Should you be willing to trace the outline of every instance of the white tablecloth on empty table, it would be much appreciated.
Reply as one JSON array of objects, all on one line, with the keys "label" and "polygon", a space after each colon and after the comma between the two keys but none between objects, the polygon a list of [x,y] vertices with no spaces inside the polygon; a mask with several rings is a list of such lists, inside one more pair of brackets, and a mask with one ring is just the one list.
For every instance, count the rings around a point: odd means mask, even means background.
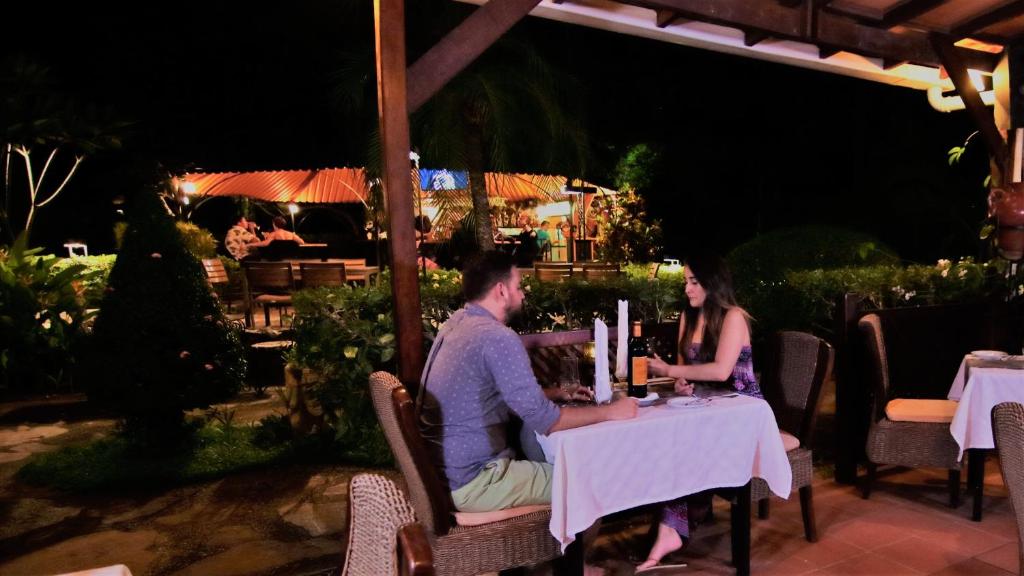
[{"label": "white tablecloth on empty table", "polygon": [[788,499],[792,484],[792,471],[782,444],[774,414],[765,401],[744,396],[715,398],[708,406],[696,408],[675,408],[664,404],[640,409],[636,419],[608,422],[562,431],[540,438],[547,460],[553,464],[551,532],[564,548],[600,517],[637,506],[667,501],[712,488],[743,486],[753,477],[764,478],[773,492]]},{"label": "white tablecloth on empty table", "polygon": [[[1002,402],[1017,402],[1024,403],[1024,370],[1007,368],[979,367],[970,367],[966,385],[961,384],[966,367],[962,363],[960,372],[950,391],[949,399],[959,399],[959,404],[950,425],[950,431],[960,448],[960,457],[965,449],[990,449],[995,447],[991,425],[991,412],[993,407]],[[959,397],[953,397],[958,391],[960,385]]]}]

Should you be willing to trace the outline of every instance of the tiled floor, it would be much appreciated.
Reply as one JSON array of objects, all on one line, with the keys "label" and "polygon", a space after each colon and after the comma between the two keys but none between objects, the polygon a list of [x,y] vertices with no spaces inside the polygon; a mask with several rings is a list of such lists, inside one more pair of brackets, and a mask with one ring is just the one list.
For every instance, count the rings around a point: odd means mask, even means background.
[{"label": "tiled floor", "polygon": [[[773,499],[770,519],[752,521],[751,570],[753,574],[778,575],[801,574],[830,575],[1005,575],[1018,573],[1018,541],[1016,524],[997,464],[991,457],[987,467],[983,519],[980,523],[969,520],[971,501],[965,494],[958,509],[948,508],[944,470],[881,469],[878,483],[869,500],[863,500],[855,487],[835,484],[830,478],[815,482],[814,499],[819,539],[815,544],[804,540],[799,501],[795,494],[790,500]],[[686,562],[686,568],[663,568],[646,574],[726,575],[735,573],[730,564],[729,511],[727,502],[716,500],[715,521],[699,528],[688,549],[670,556],[665,562]],[[632,575],[634,564],[645,554],[646,519],[635,517],[631,520],[608,521],[588,555],[588,562],[605,567],[608,576]]]}]

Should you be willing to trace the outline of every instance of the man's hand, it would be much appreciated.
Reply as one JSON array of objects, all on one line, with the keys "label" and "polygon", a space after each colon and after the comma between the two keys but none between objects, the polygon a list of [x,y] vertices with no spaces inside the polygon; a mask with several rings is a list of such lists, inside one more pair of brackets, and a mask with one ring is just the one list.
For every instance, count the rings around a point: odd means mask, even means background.
[{"label": "man's hand", "polygon": [[628,397],[622,397],[605,406],[606,410],[606,416],[608,420],[622,420],[635,418],[638,412],[638,404],[636,398]]},{"label": "man's hand", "polygon": [[557,402],[591,402],[594,398],[594,393],[591,389],[581,386],[576,389],[576,391],[571,394],[564,390],[558,387],[554,387],[544,388],[544,392],[548,399]]}]

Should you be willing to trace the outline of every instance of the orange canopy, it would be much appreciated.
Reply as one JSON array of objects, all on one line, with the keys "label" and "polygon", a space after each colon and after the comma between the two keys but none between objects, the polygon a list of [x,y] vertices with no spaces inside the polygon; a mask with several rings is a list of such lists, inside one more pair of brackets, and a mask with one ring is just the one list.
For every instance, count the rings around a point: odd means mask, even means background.
[{"label": "orange canopy", "polygon": [[[281,203],[368,203],[369,189],[364,168],[327,168],[326,169],[186,174],[180,181],[194,185],[194,194],[198,196],[242,196],[261,201]],[[490,172],[484,174],[489,197],[500,197],[512,202],[528,200],[557,201],[569,199],[561,191],[567,180],[564,176],[498,173]],[[598,193],[615,194],[614,190],[595,186]],[[583,186],[594,186],[582,181]]]}]

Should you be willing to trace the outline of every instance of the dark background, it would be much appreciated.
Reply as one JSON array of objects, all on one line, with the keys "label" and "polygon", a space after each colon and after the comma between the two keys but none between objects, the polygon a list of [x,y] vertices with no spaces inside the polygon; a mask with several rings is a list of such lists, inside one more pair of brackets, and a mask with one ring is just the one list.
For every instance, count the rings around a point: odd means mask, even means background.
[{"label": "dark background", "polygon": [[[946,152],[974,131],[965,112],[943,114],[930,109],[924,92],[529,18],[511,32],[532,42],[578,92],[572,99],[588,130],[593,160],[584,178],[611,186],[614,165],[630,146],[644,142],[661,153],[647,197],[649,214],[664,223],[666,255],[682,255],[695,244],[725,251],[754,236],[781,227],[815,223],[838,225],[875,234],[907,260],[925,261],[980,253],[982,246],[976,236],[985,212],[986,159],[981,142],[974,142],[960,165],[948,167]],[[94,251],[109,250],[116,197],[130,195],[149,169],[257,170],[366,165],[375,120],[372,3],[367,0],[325,2],[306,0],[273,9],[255,9],[251,3],[187,1],[114,9],[85,4],[17,3],[0,25],[4,56],[25,55],[50,67],[64,90],[84,101],[109,107],[134,124],[123,148],[89,158],[62,198],[42,210],[32,242],[58,252],[66,238],[84,238]],[[445,0],[418,0],[409,5],[409,61],[473,7]],[[195,220],[220,234],[229,224],[231,208],[210,204],[197,211]],[[340,86],[353,70],[365,80],[363,105],[342,98]]]}]

